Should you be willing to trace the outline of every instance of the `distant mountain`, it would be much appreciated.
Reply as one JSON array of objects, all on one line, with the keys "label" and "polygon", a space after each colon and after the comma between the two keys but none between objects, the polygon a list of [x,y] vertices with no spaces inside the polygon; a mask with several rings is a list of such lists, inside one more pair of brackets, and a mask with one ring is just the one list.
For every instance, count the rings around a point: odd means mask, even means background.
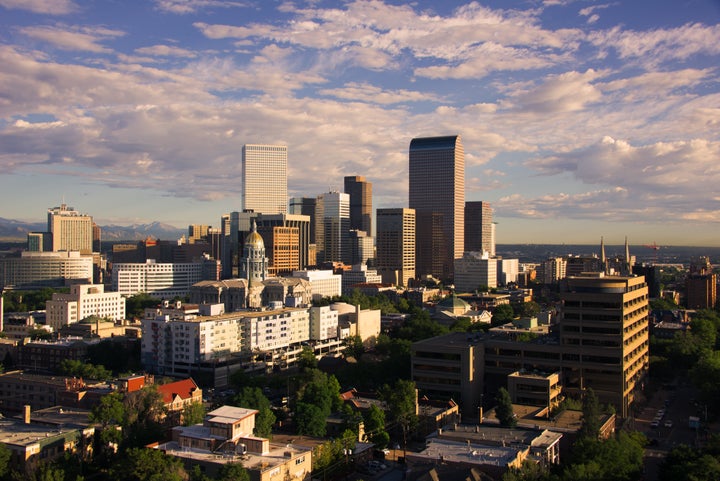
[{"label": "distant mountain", "polygon": [[[102,241],[142,240],[148,237],[152,237],[162,240],[175,240],[188,233],[185,229],[179,229],[173,226],[159,222],[154,222],[147,224],[136,224],[129,226],[119,226],[115,225],[101,226],[102,232]],[[39,232],[46,231],[47,227],[47,223],[28,223],[10,219],[0,218],[0,239],[9,240],[25,241],[27,237],[27,232]]]}]

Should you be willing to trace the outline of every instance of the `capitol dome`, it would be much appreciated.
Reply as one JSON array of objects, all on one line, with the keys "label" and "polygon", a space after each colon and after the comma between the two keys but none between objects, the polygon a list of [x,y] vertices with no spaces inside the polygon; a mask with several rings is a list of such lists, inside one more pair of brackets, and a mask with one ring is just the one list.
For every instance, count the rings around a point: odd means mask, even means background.
[{"label": "capitol dome", "polygon": [[256,223],[253,221],[252,229],[250,233],[247,237],[245,243],[246,248],[248,247],[258,249],[264,249],[264,241],[261,235],[257,231]]}]

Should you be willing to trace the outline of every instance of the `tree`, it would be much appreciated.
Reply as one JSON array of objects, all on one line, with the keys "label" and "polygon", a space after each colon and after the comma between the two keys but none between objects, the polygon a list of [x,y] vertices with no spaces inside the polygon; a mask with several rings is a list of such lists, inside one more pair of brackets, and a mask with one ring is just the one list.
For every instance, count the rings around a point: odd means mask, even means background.
[{"label": "tree", "polygon": [[582,418],[581,425],[578,436],[593,439],[597,439],[599,436],[601,424],[600,423],[600,408],[598,399],[594,392],[591,388],[587,388],[583,393],[582,404]]},{"label": "tree", "polygon": [[297,432],[302,435],[306,435],[319,437],[323,437],[326,432],[326,420],[327,416],[321,408],[313,404],[302,402],[298,402],[296,406],[295,415],[295,421],[297,428]]},{"label": "tree", "polygon": [[298,357],[298,365],[301,371],[304,371],[310,369],[316,369],[318,366],[318,362],[313,351],[313,349],[308,346],[304,346],[301,352]]},{"label": "tree", "polygon": [[492,326],[502,325],[512,321],[514,318],[514,312],[512,307],[508,304],[502,304],[496,307],[495,307],[492,313]]},{"label": "tree", "polygon": [[162,395],[154,384],[124,395],[123,404],[125,408],[126,416],[124,427],[126,431],[126,440],[130,446],[144,446],[162,437],[163,433],[162,421],[167,414]]},{"label": "tree", "polygon": [[367,439],[378,447],[383,448],[389,443],[389,435],[385,429],[385,412],[374,404],[372,404],[368,410],[363,414],[364,425]]},{"label": "tree", "polygon": [[360,359],[365,350],[362,339],[359,335],[347,337],[343,342],[347,346],[344,353],[346,357],[352,357],[355,359]]},{"label": "tree", "polygon": [[9,464],[11,456],[11,452],[5,444],[0,444],[0,479],[8,472],[9,468]]},{"label": "tree", "polygon": [[111,478],[120,479],[127,481],[187,481],[188,475],[183,467],[182,462],[179,458],[172,457],[157,449],[141,448],[131,448],[126,453],[110,470]]},{"label": "tree", "polygon": [[246,408],[257,409],[258,413],[255,419],[255,428],[254,435],[261,437],[270,437],[272,431],[272,427],[276,420],[276,417],[272,410],[272,406],[267,397],[263,394],[261,389],[257,387],[250,387],[246,386],[233,398],[232,403],[233,405]]},{"label": "tree", "polygon": [[227,463],[222,466],[219,471],[216,479],[219,481],[250,481],[250,477],[246,469],[239,463]]},{"label": "tree", "polygon": [[403,446],[406,447],[408,434],[416,428],[418,422],[416,412],[417,393],[415,383],[412,381],[400,379],[391,387],[386,385],[382,390],[381,395],[387,404],[391,420],[397,423],[402,428],[403,442]]},{"label": "tree", "polygon": [[536,317],[541,310],[541,306],[537,302],[533,301],[523,302],[519,307],[518,312],[521,317]]},{"label": "tree", "polygon": [[511,398],[509,392],[502,386],[498,391],[495,398],[496,403],[495,414],[501,426],[508,427],[513,427],[517,424],[517,420],[514,414]]},{"label": "tree", "polygon": [[205,406],[200,402],[194,402],[185,405],[183,409],[182,416],[182,422],[183,426],[189,426],[202,423],[205,417],[206,411]]}]

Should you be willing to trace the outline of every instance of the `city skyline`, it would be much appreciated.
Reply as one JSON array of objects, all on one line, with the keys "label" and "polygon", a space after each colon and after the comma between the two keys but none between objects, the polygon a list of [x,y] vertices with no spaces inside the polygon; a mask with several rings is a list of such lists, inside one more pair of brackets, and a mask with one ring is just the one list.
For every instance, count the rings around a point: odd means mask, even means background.
[{"label": "city skyline", "polygon": [[0,0],[0,99],[0,217],[37,222],[49,208],[65,201],[103,226],[162,221],[180,228],[193,224],[219,225],[221,215],[241,209],[241,151],[244,144],[286,145],[288,149],[288,197],[314,197],[329,190],[342,191],[344,176],[364,176],[373,186],[373,209],[408,207],[408,147],[413,138],[461,134],[466,156],[466,201],[487,201],[493,206],[497,243],[595,243],[600,236],[619,244],[626,234],[636,244],[720,246],[720,200],[713,187],[720,181],[720,85],[717,66],[720,59],[720,4],[712,0],[608,3],[570,0],[494,1],[372,1],[272,3],[223,0],[161,0],[124,5],[104,1],[87,4],[70,0]]}]

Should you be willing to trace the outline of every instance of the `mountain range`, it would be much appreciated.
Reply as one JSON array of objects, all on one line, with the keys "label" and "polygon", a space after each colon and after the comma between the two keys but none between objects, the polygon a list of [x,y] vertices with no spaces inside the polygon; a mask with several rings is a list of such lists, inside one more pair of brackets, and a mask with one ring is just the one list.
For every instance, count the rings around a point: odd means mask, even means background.
[{"label": "mountain range", "polygon": [[[128,226],[109,225],[105,226],[101,226],[103,241],[131,241],[141,240],[151,237],[162,240],[175,240],[187,234],[187,230],[177,228],[173,226],[156,221],[148,224],[135,224]],[[47,230],[47,224],[43,222],[33,223],[29,223],[10,219],[0,218],[0,239],[7,241],[15,240],[18,241],[25,241],[27,237],[27,232],[42,232]]]}]

